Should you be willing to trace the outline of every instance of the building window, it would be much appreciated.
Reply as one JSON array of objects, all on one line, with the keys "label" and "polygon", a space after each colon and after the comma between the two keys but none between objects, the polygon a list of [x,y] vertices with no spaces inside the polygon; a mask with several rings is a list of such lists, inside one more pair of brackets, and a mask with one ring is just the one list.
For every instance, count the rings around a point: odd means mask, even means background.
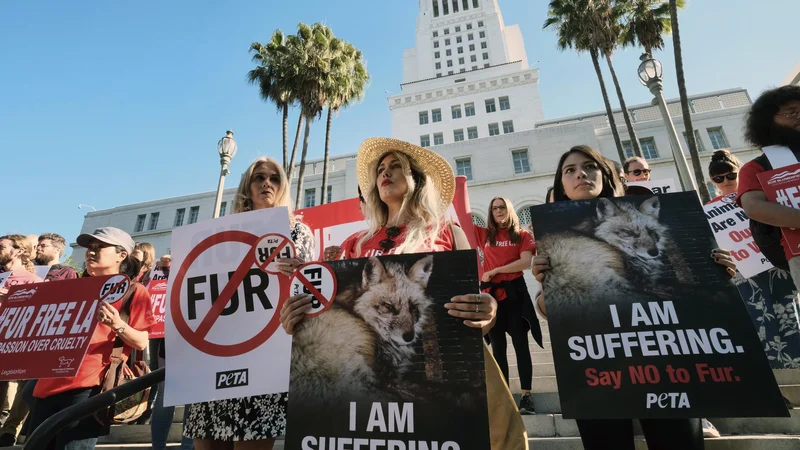
[{"label": "building window", "polygon": [[634,154],[632,146],[631,141],[624,141],[621,143],[627,159],[634,156]]},{"label": "building window", "polygon": [[439,48],[439,41],[434,41],[433,44],[433,48]]},{"label": "building window", "polygon": [[451,69],[449,72],[448,70],[448,75],[453,75],[454,73]]},{"label": "building window", "polygon": [[478,131],[477,127],[469,127],[467,130],[468,135],[468,139],[477,139],[478,137]]},{"label": "building window", "polygon": [[452,60],[448,60],[447,63],[447,67],[452,67],[453,65]]},{"label": "building window", "polygon": [[455,26],[455,32],[457,33],[461,32],[461,27],[459,26]]},{"label": "building window", "polygon": [[466,25],[466,29],[469,30],[473,29],[472,28],[472,24],[470,23],[469,23]]},{"label": "building window", "polygon": [[478,66],[472,66],[472,70],[478,70]]},{"label": "building window", "polygon": [[146,218],[146,214],[142,214],[137,216],[137,220],[135,225],[134,232],[139,232],[143,231],[145,223]]},{"label": "building window", "polygon": [[438,78],[442,76],[442,74],[441,73],[437,73],[436,76]]},{"label": "building window", "polygon": [[472,33],[470,33],[467,35],[468,41],[473,41],[474,39],[474,34]]},{"label": "building window", "polygon": [[155,230],[157,227],[159,217],[160,213],[156,212],[157,213],[151,213],[150,218],[149,227],[148,225],[148,230]]},{"label": "building window", "polygon": [[489,54],[486,52],[485,52],[482,54],[483,60],[488,60],[489,58]]},{"label": "building window", "polygon": [[496,112],[496,108],[495,101],[494,99],[486,99],[485,102],[486,111],[487,113],[491,113]]},{"label": "building window", "polygon": [[465,63],[465,59],[462,57],[461,56],[458,60],[459,64],[462,65]]},{"label": "building window", "polygon": [[708,134],[712,144],[712,147],[716,150],[725,149],[729,147],[723,131],[721,127],[707,129]]},{"label": "building window", "polygon": [[444,40],[445,46],[449,46],[451,42],[449,38],[448,38]]},{"label": "building window", "polygon": [[423,147],[429,147],[430,145],[430,135],[427,134],[425,135],[420,136],[420,146]]},{"label": "building window", "polygon": [[462,10],[467,11],[469,7],[469,0],[463,0],[462,5]]},{"label": "building window", "polygon": [[326,204],[327,203],[331,203],[332,201],[332,186],[327,186]]},{"label": "building window", "polygon": [[446,0],[442,2],[442,5],[443,15],[448,15],[449,13],[449,7],[447,2]]},{"label": "building window", "polygon": [[460,36],[456,37],[456,43],[462,43],[462,38],[463,37]]},{"label": "building window", "polygon": [[464,50],[463,52],[463,47],[458,47],[458,54],[463,54]]},{"label": "building window", "polygon": [[431,111],[432,115],[432,123],[441,122],[442,118],[440,109],[434,109]]},{"label": "building window", "polygon": [[227,202],[222,202],[220,206],[219,218],[220,217],[226,216],[225,215],[227,207]]},{"label": "building window", "polygon": [[[453,12],[456,13],[460,10],[459,9],[458,0],[453,0],[452,2]],[[457,27],[456,27],[457,29],[459,28]],[[447,0],[443,0],[445,1]]]},{"label": "building window", "polygon": [[199,215],[199,206],[195,206],[190,208],[190,212],[188,224],[196,223],[198,221]]},{"label": "building window", "polygon": [[173,226],[176,227],[182,226],[184,221],[185,212],[185,208],[180,208],[182,209],[177,209],[176,212]]},{"label": "building window", "polygon": [[452,54],[452,53],[451,49],[447,49],[446,52],[446,56],[451,56]]},{"label": "building window", "polygon": [[464,134],[463,129],[457,129],[459,130],[454,130],[454,140],[455,142],[459,142],[464,140]]},{"label": "building window", "polygon": [[429,111],[424,111],[419,113],[419,124],[422,125],[427,124],[429,123],[428,112]]},{"label": "building window", "polygon": [[465,114],[467,117],[474,116],[475,114],[475,110],[474,103],[467,103],[464,105],[465,109]]},{"label": "building window", "polygon": [[470,59],[472,63],[473,62],[477,62],[477,58],[476,55],[471,55]]},{"label": "building window", "polygon": [[439,9],[438,0],[432,0],[432,5],[434,18],[439,16]]},{"label": "building window", "polygon": [[483,49],[487,49],[487,43],[485,42],[481,42],[481,48]]},{"label": "building window", "polygon": [[479,38],[484,39],[486,36],[485,31],[480,31],[479,34]]},{"label": "building window", "polygon": [[514,169],[516,174],[527,173],[531,171],[528,158],[528,149],[522,150],[516,150],[512,152],[513,159],[514,165]]},{"label": "building window", "polygon": [[451,107],[452,113],[452,118],[454,119],[458,119],[462,117],[461,107],[460,105],[456,105]]},{"label": "building window", "polygon": [[459,71],[459,73],[465,73],[466,71],[466,69],[465,68],[461,68]]},{"label": "building window", "polygon": [[499,100],[500,109],[501,111],[510,109],[510,103],[509,99],[506,95],[505,97],[500,97]]},{"label": "building window", "polygon": [[439,53],[438,51],[434,53],[434,55],[435,59],[439,59],[440,57],[440,51]]},{"label": "building window", "polygon": [[433,37],[435,38],[439,36],[438,31],[433,31]]},{"label": "building window", "polygon": [[484,21],[478,21],[477,26],[479,27],[483,27],[484,25]]},{"label": "building window", "polygon": [[646,159],[656,159],[659,157],[654,139],[651,137],[648,138],[640,139],[640,145],[642,152],[643,157]]},{"label": "building window", "polygon": [[475,51],[475,46],[474,44],[470,44],[469,47],[469,51]]},{"label": "building window", "polygon": [[434,133],[433,138],[434,136],[434,145],[440,145],[444,144],[443,135],[443,133]]},{"label": "building window", "polygon": [[503,131],[505,134],[514,132],[513,121],[504,121],[503,124]]},{"label": "building window", "polygon": [[[695,140],[698,152],[704,152],[705,150],[704,145],[700,137],[699,130],[694,129],[694,132]],[[687,135],[685,131],[684,130],[683,135],[684,139],[687,145],[686,149],[685,149],[684,153],[689,154],[689,149]]]},{"label": "building window", "polygon": [[487,62],[485,65],[484,63],[484,68],[489,68],[490,66],[489,62],[488,64]]},{"label": "building window", "polygon": [[449,35],[449,28],[445,28],[444,31],[444,35]]},{"label": "building window", "polygon": [[456,176],[465,176],[468,182],[472,180],[471,158],[463,158],[461,159],[456,159]]},{"label": "building window", "polygon": [[305,196],[304,201],[305,207],[311,207],[315,206],[315,188],[311,188],[309,189],[305,189]]},{"label": "building window", "polygon": [[435,68],[436,70],[440,70],[441,68],[441,64],[440,62],[436,62],[435,64]]},{"label": "building window", "polygon": [[488,125],[489,131],[489,136],[495,136],[500,134],[499,127],[497,123],[493,123]]}]

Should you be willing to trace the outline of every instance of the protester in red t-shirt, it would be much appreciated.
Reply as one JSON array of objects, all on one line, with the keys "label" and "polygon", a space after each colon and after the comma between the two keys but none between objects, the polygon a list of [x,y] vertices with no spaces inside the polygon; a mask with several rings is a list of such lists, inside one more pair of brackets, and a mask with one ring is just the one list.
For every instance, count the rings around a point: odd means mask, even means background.
[{"label": "protester in red t-shirt", "polygon": [[[357,158],[358,179],[366,200],[365,210],[368,230],[357,233],[342,250],[344,259],[393,254],[444,251],[470,248],[465,234],[461,228],[445,222],[443,218],[455,192],[455,178],[448,162],[434,152],[399,140],[383,138],[373,138],[365,141],[360,147]],[[487,390],[490,424],[490,432],[493,450],[506,450],[527,448],[527,438],[524,427],[497,365],[493,362],[491,354],[485,351]],[[485,335],[492,326],[496,315],[497,303],[491,295],[483,293],[456,296],[445,306],[451,316],[463,319],[466,326],[481,328]],[[311,309],[311,297],[303,294],[288,298],[281,310],[281,323],[289,335]]]},{"label": "protester in red t-shirt", "polygon": [[[119,337],[124,344],[124,354],[128,357],[133,349],[142,350],[148,345],[148,330],[155,323],[149,293],[142,284],[134,283],[129,288],[135,290],[127,300],[113,303],[102,302],[97,308],[98,322],[85,357],[75,378],[61,378],[39,379],[34,389],[35,400],[30,415],[30,430],[34,429],[51,416],[96,394],[110,362],[115,340]],[[105,227],[96,230],[92,233],[78,236],[77,243],[86,248],[86,271],[83,276],[100,276],[123,273],[131,277],[138,273],[141,264],[130,256],[134,248],[134,242],[126,232],[117,228]],[[57,450],[62,449],[69,444],[75,448],[93,448],[98,436],[109,434],[109,429],[102,426],[91,416],[58,433],[50,445]],[[128,313],[128,321],[123,320],[119,313],[124,308]]]},{"label": "protester in red t-shirt", "polygon": [[33,251],[28,240],[25,236],[17,234],[0,236],[0,272],[9,272],[11,273],[2,286],[0,286],[0,301],[1,303],[11,286],[41,282],[43,280],[35,274],[33,260]]},{"label": "protester in red t-shirt", "polygon": [[483,273],[481,287],[482,291],[492,294],[499,302],[495,326],[488,332],[493,354],[508,384],[509,378],[509,369],[506,353],[507,343],[506,334],[510,335],[516,354],[522,394],[518,410],[523,414],[534,414],[534,407],[531,392],[533,369],[527,334],[529,330],[540,347],[542,347],[542,333],[522,271],[530,268],[535,246],[533,236],[527,231],[521,228],[519,219],[512,203],[506,198],[496,197],[491,201],[488,215],[488,228],[475,226],[477,241],[483,253]]}]

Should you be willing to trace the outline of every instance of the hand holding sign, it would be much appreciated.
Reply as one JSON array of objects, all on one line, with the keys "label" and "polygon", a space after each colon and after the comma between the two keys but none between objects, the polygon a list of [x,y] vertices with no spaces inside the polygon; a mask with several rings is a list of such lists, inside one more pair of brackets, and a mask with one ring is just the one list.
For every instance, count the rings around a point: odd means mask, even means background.
[{"label": "hand holding sign", "polygon": [[303,294],[310,295],[310,302],[311,308],[305,315],[312,317],[320,314],[328,308],[335,298],[337,291],[337,281],[330,266],[324,263],[310,263],[300,267],[292,276],[290,280],[290,292],[294,297]]}]

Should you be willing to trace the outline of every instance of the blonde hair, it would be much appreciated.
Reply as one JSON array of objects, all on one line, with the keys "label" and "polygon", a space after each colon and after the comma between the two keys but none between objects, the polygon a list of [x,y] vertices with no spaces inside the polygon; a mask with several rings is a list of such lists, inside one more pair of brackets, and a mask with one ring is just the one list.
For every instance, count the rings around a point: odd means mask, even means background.
[{"label": "blonde hair", "polygon": [[[492,246],[496,245],[496,236],[502,225],[505,225],[508,231],[512,243],[517,244],[521,241],[520,230],[520,220],[513,205],[508,198],[501,197],[494,197],[490,202],[488,214],[488,228],[487,239]],[[504,224],[497,224],[492,211],[493,205],[496,200],[500,200],[504,202],[507,212],[506,221]]]},{"label": "blonde hair", "polygon": [[253,203],[250,197],[250,187],[252,175],[260,165],[272,165],[280,177],[280,185],[276,194],[275,206],[283,206],[288,208],[290,226],[294,226],[296,222],[291,204],[290,189],[288,178],[282,166],[274,158],[262,156],[253,161],[248,168],[242,175],[236,194],[232,210],[233,214],[245,212],[253,210]]},{"label": "blonde hair", "polygon": [[396,248],[395,253],[412,253],[423,247],[434,249],[434,243],[440,232],[442,225],[442,218],[446,210],[431,179],[415,161],[399,151],[389,151],[376,160],[372,168],[365,198],[364,212],[368,227],[368,231],[359,240],[356,245],[356,252],[360,254],[362,245],[376,235],[382,227],[388,225],[389,215],[388,206],[381,200],[379,191],[376,186],[378,176],[377,171],[379,165],[387,156],[394,156],[401,164],[402,172],[407,184],[408,189],[400,208],[399,215],[405,214],[407,218],[404,242]]},{"label": "blonde hair", "polygon": [[6,239],[12,241],[13,249],[22,250],[19,256],[22,265],[28,272],[35,273],[33,258],[35,253],[32,243],[28,237],[18,234],[9,234],[11,235],[0,236],[0,240]]},{"label": "blonde hair", "polygon": [[153,245],[147,242],[141,242],[135,244],[134,250],[138,250],[142,252],[143,257],[142,262],[143,269],[152,270],[155,259],[155,249]]}]

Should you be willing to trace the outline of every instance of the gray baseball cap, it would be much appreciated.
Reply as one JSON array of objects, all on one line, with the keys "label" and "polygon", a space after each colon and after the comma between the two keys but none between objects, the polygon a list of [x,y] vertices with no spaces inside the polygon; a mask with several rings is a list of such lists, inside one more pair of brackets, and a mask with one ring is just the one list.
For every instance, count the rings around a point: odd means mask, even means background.
[{"label": "gray baseball cap", "polygon": [[87,247],[94,239],[112,245],[123,247],[129,254],[133,252],[135,244],[130,235],[121,229],[113,227],[103,227],[96,229],[92,234],[82,234],[78,236],[76,240],[77,244],[83,247]]}]

